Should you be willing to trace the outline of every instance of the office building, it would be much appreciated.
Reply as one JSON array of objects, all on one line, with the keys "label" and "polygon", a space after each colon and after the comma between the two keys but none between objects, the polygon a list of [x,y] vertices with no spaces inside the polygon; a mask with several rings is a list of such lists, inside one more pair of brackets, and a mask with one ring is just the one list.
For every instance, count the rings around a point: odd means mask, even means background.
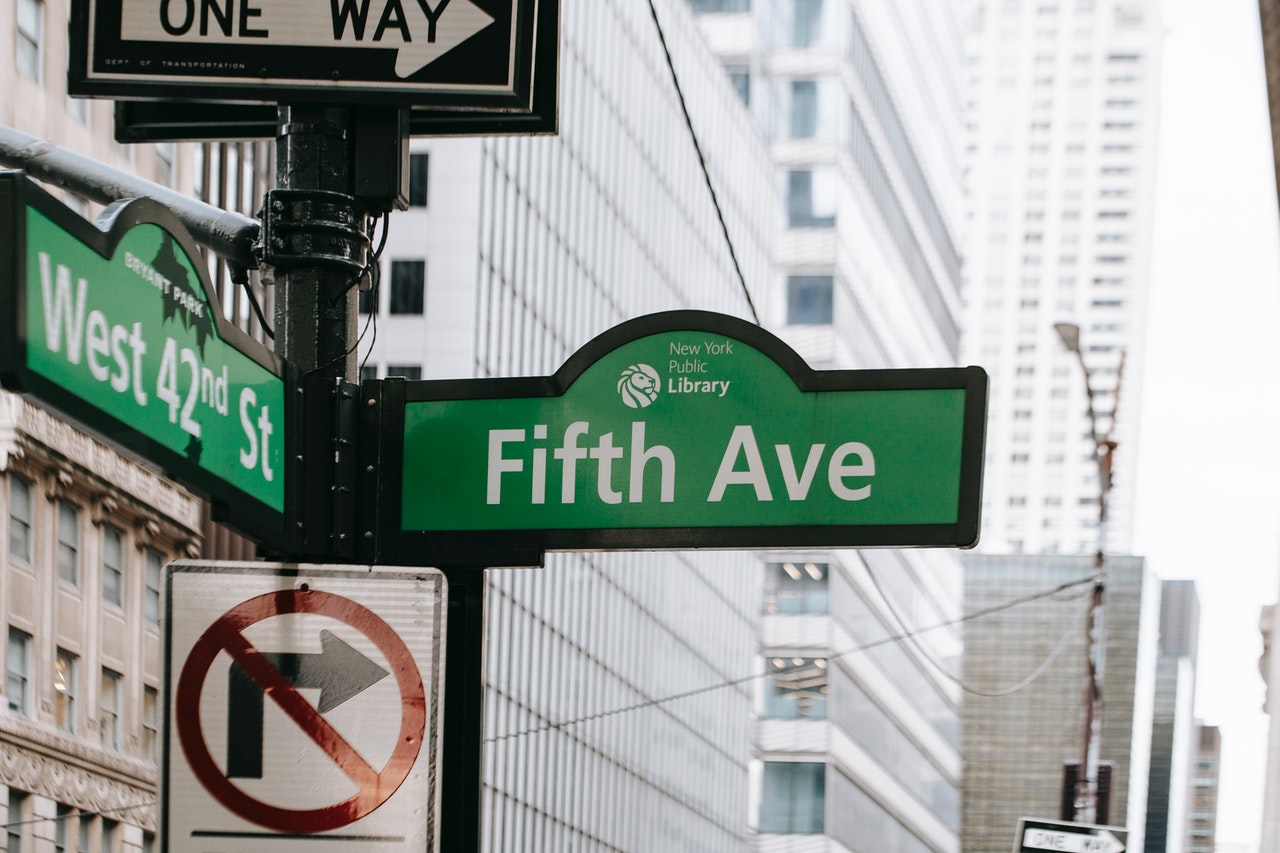
[{"label": "office building", "polygon": [[[626,319],[667,309],[697,308],[750,317],[747,297],[733,267],[647,4],[618,0],[565,0],[561,7],[559,135],[549,137],[413,140],[409,212],[392,214],[378,293],[361,296],[365,377],[397,375],[415,378],[550,375],[583,344]],[[747,833],[751,676],[760,614],[761,562],[749,553],[547,555],[546,568],[489,571],[482,835],[485,851],[643,850],[738,851]],[[750,295],[761,303],[770,283],[768,248],[777,212],[768,153],[681,1],[655,4]]]},{"label": "office building", "polygon": [[1161,584],[1160,626],[1151,749],[1151,770],[1149,779],[1145,839],[1145,849],[1151,853],[1183,853],[1188,838],[1189,802],[1194,793],[1192,771],[1197,756],[1199,723],[1194,717],[1195,678],[1199,637],[1200,605],[1194,581],[1166,581]]},{"label": "office building", "polygon": [[[998,607],[1003,609],[966,622],[964,680],[969,692],[965,698],[963,737],[964,773],[962,848],[967,853],[1002,853],[1010,849],[1019,817],[1058,818],[1062,796],[1064,760],[1080,758],[1083,744],[1081,701],[1085,672],[1085,605],[1092,586],[1092,558],[1057,555],[974,555],[966,561],[965,612],[975,613]],[[1128,827],[1128,849],[1144,849],[1159,633],[1160,586],[1141,557],[1109,557],[1105,610],[1106,636],[1100,691],[1104,698],[1097,755],[1114,766],[1108,824]]]},{"label": "office building", "polygon": [[[767,139],[783,198],[781,230],[771,251],[779,285],[769,299],[771,324],[814,366],[847,368],[947,366],[955,363],[959,345],[957,224],[962,210],[956,155],[960,126],[960,4],[850,2],[846,0],[738,3],[695,0],[699,25]],[[839,551],[768,554],[757,713],[752,811],[753,849],[891,849],[915,851],[959,850],[958,662],[960,581],[956,554],[943,552]],[[910,639],[921,627],[945,626]]]},{"label": "office building", "polygon": [[1192,773],[1187,832],[1188,836],[1185,849],[1190,853],[1212,853],[1217,850],[1216,841],[1218,801],[1221,759],[1221,735],[1218,727],[1197,723],[1195,738],[1196,748]]},{"label": "office building", "polygon": [[1130,551],[1147,303],[1149,285],[1162,41],[1160,5],[1156,0],[1100,0],[1026,3],[1013,0],[989,0],[971,4],[967,26],[966,183],[969,207],[964,249],[965,361],[986,366],[992,378],[983,515],[985,552],[1089,554],[1099,548],[1099,478],[1081,369],[1055,333],[1055,323],[1076,323],[1095,398],[1099,435],[1108,435],[1118,390],[1118,417],[1112,436],[1117,443],[1105,547],[1111,554]]}]

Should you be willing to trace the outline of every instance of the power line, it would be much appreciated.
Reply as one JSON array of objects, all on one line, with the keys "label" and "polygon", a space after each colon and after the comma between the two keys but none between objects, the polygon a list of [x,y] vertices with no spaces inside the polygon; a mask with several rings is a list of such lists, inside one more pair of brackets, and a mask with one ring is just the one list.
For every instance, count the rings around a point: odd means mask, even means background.
[{"label": "power line", "polygon": [[651,13],[687,128],[694,147],[701,170],[726,243],[732,264],[751,315],[757,325],[761,325],[761,321],[745,281],[717,194],[714,187],[699,140],[693,126],[691,118],[658,15],[653,0],[648,0]]},{"label": "power line", "polygon": [[[486,738],[486,743],[533,735],[666,704],[728,687],[734,687],[764,676],[763,672],[743,676],[669,695],[579,717],[568,720]],[[1022,605],[1053,596],[1073,588],[1093,583],[1093,576],[1062,583],[1052,588],[1029,594],[998,604],[982,608],[954,619],[917,629],[911,629],[862,644],[830,656],[838,658],[897,642],[934,630],[961,624]]]},{"label": "power line", "polygon": [[[987,698],[1000,698],[1014,694],[1031,685],[1047,670],[1066,648],[1071,637],[1076,633],[1080,621],[1087,612],[1082,610],[1072,622],[1046,658],[1027,676],[1012,686],[995,690],[986,690],[972,686],[961,677],[956,675],[938,661],[933,656],[910,630],[906,623],[869,565],[867,572],[875,588],[883,600],[898,626],[905,632],[905,636],[921,656],[941,675],[961,688],[964,692]],[[1080,596],[1074,596],[1068,599],[1056,600],[1073,600]]]}]

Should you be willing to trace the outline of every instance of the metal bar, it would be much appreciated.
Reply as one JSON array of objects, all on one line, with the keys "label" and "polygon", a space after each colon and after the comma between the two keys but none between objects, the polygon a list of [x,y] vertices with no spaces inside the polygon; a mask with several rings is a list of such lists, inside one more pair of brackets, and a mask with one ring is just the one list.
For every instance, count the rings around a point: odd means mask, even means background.
[{"label": "metal bar", "polygon": [[99,203],[108,204],[127,198],[146,197],[162,203],[174,213],[196,240],[230,263],[246,269],[258,268],[253,248],[261,228],[257,221],[242,214],[224,210],[188,197],[174,190],[93,160],[34,136],[0,125],[0,164],[23,170],[32,177],[67,189]]}]

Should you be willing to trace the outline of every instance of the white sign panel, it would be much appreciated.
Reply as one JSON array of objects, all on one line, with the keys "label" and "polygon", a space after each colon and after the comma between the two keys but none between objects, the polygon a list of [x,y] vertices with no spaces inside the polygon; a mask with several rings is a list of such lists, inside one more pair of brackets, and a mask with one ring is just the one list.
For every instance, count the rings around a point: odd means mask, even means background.
[{"label": "white sign panel", "polygon": [[354,853],[437,851],[437,839],[447,590],[444,575],[432,569],[406,572],[286,564],[189,562],[170,565],[165,629],[166,705],[162,809],[164,849],[178,853],[303,853],[324,839]]},{"label": "white sign panel", "polygon": [[1103,826],[1089,824],[1022,818],[1019,822],[1014,853],[1025,853],[1029,851],[1059,851],[1063,853],[1124,853],[1127,849],[1127,831],[1121,827]]}]

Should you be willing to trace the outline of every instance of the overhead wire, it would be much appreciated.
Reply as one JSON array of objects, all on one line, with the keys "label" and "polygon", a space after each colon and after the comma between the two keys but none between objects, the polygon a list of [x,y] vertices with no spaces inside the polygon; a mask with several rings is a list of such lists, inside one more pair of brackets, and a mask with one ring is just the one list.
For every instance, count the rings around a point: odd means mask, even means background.
[{"label": "overhead wire", "polygon": [[[754,673],[661,697],[647,700],[566,720],[484,738],[486,744],[563,729],[597,720],[667,704],[729,687],[735,687],[765,676],[765,673]],[[907,639],[912,636],[968,622],[1039,600],[1051,597],[1076,587],[1094,583],[1091,576],[1060,584],[1052,588],[1029,594],[967,613],[959,617],[916,629],[906,629],[900,634],[892,634],[833,654],[828,657],[837,659]]]},{"label": "overhead wire", "polygon": [[698,162],[722,231],[733,267],[737,277],[748,308],[755,323],[761,326],[761,320],[745,280],[717,193],[709,172],[703,150],[693,124],[659,17],[653,0],[649,0],[649,8],[665,58],[685,123],[697,156]]},{"label": "overhead wire", "polygon": [[[956,675],[934,657],[914,633],[910,633],[907,624],[871,567],[867,566],[867,573],[871,581],[899,628],[903,630],[907,640],[928,663],[942,676],[958,686],[966,693],[987,698],[1000,698],[1017,693],[1029,686],[1042,676],[1066,648],[1071,638],[1077,634],[1080,622],[1087,611],[1081,610],[1042,662],[1028,675],[1010,687],[993,690],[987,690],[975,687]],[[1074,601],[1079,595],[1059,599],[1056,595],[1051,597],[1056,601]]]}]

